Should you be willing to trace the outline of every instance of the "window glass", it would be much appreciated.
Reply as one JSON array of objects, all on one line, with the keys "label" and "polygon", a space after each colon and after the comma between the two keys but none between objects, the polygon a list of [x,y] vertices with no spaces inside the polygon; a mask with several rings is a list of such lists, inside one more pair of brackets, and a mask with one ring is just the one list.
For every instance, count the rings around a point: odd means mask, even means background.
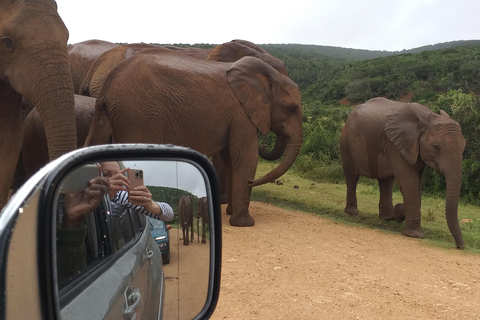
[{"label": "window glass", "polygon": [[112,239],[115,252],[119,250],[127,244],[133,239],[135,234],[134,231],[130,215],[130,209],[126,208],[122,208],[122,210],[113,209],[111,217],[113,224],[113,235]]},{"label": "window glass", "polygon": [[103,258],[110,252],[106,241],[107,237],[107,230],[104,219],[107,208],[107,199],[104,197],[98,207],[86,215],[83,221],[68,218],[69,212],[73,212],[72,207],[78,199],[84,196],[81,192],[73,194],[61,194],[58,199],[56,224],[57,270],[60,287],[78,275],[90,265]]}]

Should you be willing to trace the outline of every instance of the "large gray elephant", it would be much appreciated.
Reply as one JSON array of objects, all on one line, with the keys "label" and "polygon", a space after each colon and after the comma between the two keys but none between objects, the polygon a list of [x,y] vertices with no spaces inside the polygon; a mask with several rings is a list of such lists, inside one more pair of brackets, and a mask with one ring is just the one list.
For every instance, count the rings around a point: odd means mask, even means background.
[{"label": "large gray elephant", "polygon": [[44,124],[48,144],[49,160],[54,159],[63,154],[76,148],[76,140],[73,84],[67,54],[68,31],[57,12],[56,2],[49,0],[40,0],[34,1],[18,0],[16,1],[0,1],[0,106],[1,110],[0,125],[0,165],[2,169],[0,173],[0,209],[6,204],[20,152],[22,137],[22,97],[36,105]]},{"label": "large gray elephant", "polygon": [[[122,143],[170,143],[190,147],[208,156],[221,155],[227,172],[229,191],[230,224],[234,226],[251,226],[255,223],[248,210],[252,187],[272,181],[284,174],[294,162],[300,150],[303,138],[302,121],[302,106],[299,88],[292,80],[260,59],[253,57],[244,57],[233,63],[223,63],[174,54],[165,50],[150,49],[141,52],[121,62],[108,76],[97,99],[95,115],[86,145],[88,145],[90,136],[94,136],[97,117],[105,110],[111,123],[114,141]],[[254,181],[258,157],[258,131],[266,135],[270,130],[287,141],[285,155],[279,166],[263,177]]]},{"label": "large gray elephant", "polygon": [[[349,115],[341,134],[340,146],[344,173],[347,186],[347,192],[345,212],[353,215],[358,214],[356,192],[356,186],[360,175],[378,179],[380,191],[379,214],[382,219],[405,220],[405,227],[402,231],[403,235],[419,238],[424,237],[421,225],[421,180],[424,169],[427,165],[443,174],[446,180],[447,189],[446,202],[446,216],[449,229],[453,236],[459,249],[465,248],[458,220],[458,204],[462,175],[462,157],[465,146],[465,140],[461,132],[460,125],[443,111],[438,114],[417,103],[406,103],[390,101],[384,98],[374,98],[359,106]],[[392,188],[394,179],[398,183],[405,203],[392,206]]]},{"label": "large gray elephant", "polygon": [[[184,48],[173,46],[159,46],[150,44],[140,43],[129,44],[114,48],[103,53],[98,58],[92,65],[81,84],[79,93],[86,96],[97,97],[107,76],[119,63],[133,55],[148,49],[160,48],[157,50],[170,50],[179,55],[185,55],[201,59],[224,62],[234,62],[245,56],[251,56],[259,58],[267,63],[279,72],[288,76],[286,65],[281,60],[271,55],[261,47],[249,41],[236,39],[219,45],[212,49]],[[217,175],[220,187],[221,199],[221,203],[228,203],[228,186],[226,173],[220,155],[213,155],[212,159]],[[259,147],[259,154],[262,158],[273,161],[278,159],[284,154],[287,141],[281,137],[278,137],[274,148],[270,151],[263,146]],[[231,214],[230,208],[228,213]]]}]

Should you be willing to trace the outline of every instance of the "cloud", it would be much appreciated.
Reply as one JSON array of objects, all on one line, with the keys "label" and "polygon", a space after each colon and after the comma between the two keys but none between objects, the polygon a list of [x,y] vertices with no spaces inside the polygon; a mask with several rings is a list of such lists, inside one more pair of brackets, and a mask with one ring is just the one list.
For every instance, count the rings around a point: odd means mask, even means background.
[{"label": "cloud", "polygon": [[380,0],[299,0],[292,2],[247,0],[240,2],[216,1],[173,1],[137,0],[133,6],[131,1],[119,0],[85,0],[81,2],[68,0],[57,0],[60,14],[70,32],[70,44],[90,39],[100,39],[113,42],[180,43],[208,43],[217,44],[236,39],[245,39],[259,44],[270,43],[297,43],[322,45],[361,49],[397,51],[446,41],[480,39],[480,21],[477,17],[480,7],[480,2],[473,0],[392,0],[388,1]]}]

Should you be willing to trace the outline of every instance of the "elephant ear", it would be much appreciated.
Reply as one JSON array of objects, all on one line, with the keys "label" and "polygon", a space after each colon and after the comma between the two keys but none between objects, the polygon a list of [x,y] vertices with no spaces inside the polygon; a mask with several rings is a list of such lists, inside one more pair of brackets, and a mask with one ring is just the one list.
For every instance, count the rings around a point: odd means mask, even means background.
[{"label": "elephant ear", "polygon": [[438,113],[439,114],[443,116],[445,116],[451,119],[452,119],[450,115],[446,112],[443,110],[439,110]]},{"label": "elephant ear", "polygon": [[227,70],[226,75],[227,79],[232,90],[250,118],[259,131],[265,135],[269,133],[271,124],[272,87],[271,77],[275,70],[263,61],[257,58],[247,56],[242,58],[235,63]]},{"label": "elephant ear", "polygon": [[387,137],[395,146],[406,160],[412,165],[416,163],[419,155],[420,142],[420,138],[423,126],[417,114],[412,106],[406,106],[408,107],[398,109],[387,116],[386,122],[384,130]]}]

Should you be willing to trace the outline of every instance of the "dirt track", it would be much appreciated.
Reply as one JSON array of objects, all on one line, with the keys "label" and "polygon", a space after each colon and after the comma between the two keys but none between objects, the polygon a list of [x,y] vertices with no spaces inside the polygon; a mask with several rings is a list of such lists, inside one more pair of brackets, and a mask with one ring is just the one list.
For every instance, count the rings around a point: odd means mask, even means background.
[{"label": "dirt track", "polygon": [[428,247],[424,241],[341,224],[309,214],[286,210],[267,204],[251,202],[250,211],[256,222],[253,228],[236,228],[229,225],[227,216],[223,212],[223,247],[221,292],[217,308],[211,319],[423,319],[480,319],[480,256],[455,249],[445,250]]}]

